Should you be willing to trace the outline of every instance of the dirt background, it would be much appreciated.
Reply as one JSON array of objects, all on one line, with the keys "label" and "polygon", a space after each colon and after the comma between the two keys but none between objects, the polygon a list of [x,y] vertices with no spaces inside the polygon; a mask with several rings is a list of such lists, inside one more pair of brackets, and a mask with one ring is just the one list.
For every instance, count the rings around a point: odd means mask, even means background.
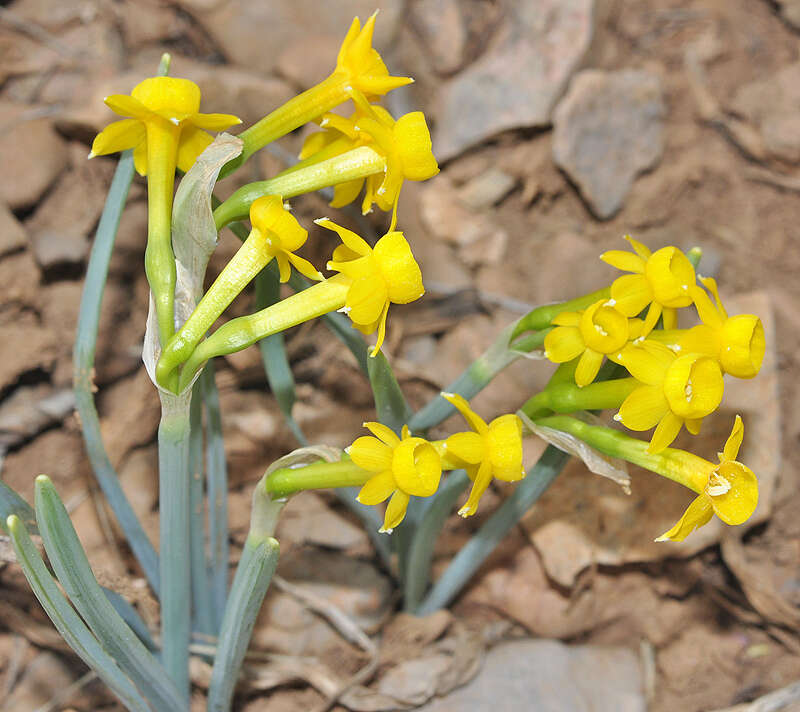
[{"label": "dirt background", "polygon": [[[752,526],[733,531],[710,525],[682,546],[652,544],[690,502],[687,491],[635,471],[631,497],[574,462],[486,564],[450,610],[419,622],[397,612],[397,589],[354,520],[329,494],[302,494],[290,503],[280,529],[283,585],[272,587],[255,633],[240,710],[316,710],[359,670],[372,669],[370,689],[414,705],[474,675],[489,647],[501,639],[536,637],[628,648],[640,661],[636,685],[651,710],[714,710],[749,701],[800,678],[800,480],[796,468],[798,426],[800,114],[800,5],[790,0],[614,1],[564,3],[575,13],[552,11],[558,3],[400,0],[382,4],[377,41],[393,74],[413,74],[418,83],[389,99],[393,112],[424,108],[445,158],[439,178],[403,189],[399,221],[420,260],[428,292],[417,305],[392,309],[386,351],[413,406],[419,407],[460,373],[508,322],[533,305],[598,289],[615,277],[596,257],[630,233],[655,248],[668,244],[705,249],[701,272],[717,276],[727,303],[763,316],[772,348],[756,381],[729,386],[725,409],[700,439],[681,443],[708,457],[720,448],[735,411],[746,417],[747,461],[762,479],[762,500]],[[148,622],[157,624],[156,609],[92,478],[69,394],[73,335],[89,245],[114,167],[113,159],[85,160],[92,137],[112,117],[100,101],[152,74],[162,50],[173,54],[172,73],[200,83],[204,110],[237,113],[248,123],[330,72],[338,44],[354,14],[368,15],[375,2],[135,2],[20,0],[0,6],[0,284],[0,324],[0,432],[4,480],[31,502],[34,475],[46,471],[61,490],[98,575],[133,599]],[[139,361],[148,298],[142,263],[146,225],[145,192],[137,179],[122,222],[103,308],[95,380],[105,442],[134,507],[157,540],[156,432],[159,405]],[[58,638],[14,565],[0,563],[0,710],[118,709]],[[249,349],[217,364],[231,488],[230,513],[235,559],[247,531],[250,492],[268,463],[297,446],[265,384],[257,350]],[[288,348],[298,387],[297,420],[312,442],[343,446],[359,434],[360,422],[372,417],[370,389],[349,354],[320,324],[310,324],[288,333]],[[486,417],[516,409],[549,375],[546,364],[523,360],[504,373],[474,402]],[[506,488],[494,487],[471,522],[451,517],[437,549],[436,574],[500,502]],[[263,152],[242,175],[225,182],[222,192],[281,168],[281,152]],[[372,636],[368,644],[328,624],[319,611],[332,603]],[[331,211],[318,195],[293,201],[304,225]],[[321,264],[334,242],[315,227],[305,255]],[[379,236],[386,216],[359,221],[347,210],[336,218]],[[341,709],[381,709],[379,697],[343,695]],[[238,244],[226,231],[209,272],[215,274]],[[193,672],[198,710],[209,670],[198,660]],[[531,6],[554,25],[532,30]],[[244,294],[231,312],[246,313],[252,297]],[[282,141],[283,150],[296,153],[301,135]],[[532,460],[541,448],[532,441],[525,456]],[[478,97],[474,104],[458,104],[456,96]],[[591,126],[606,130],[592,142]]]}]

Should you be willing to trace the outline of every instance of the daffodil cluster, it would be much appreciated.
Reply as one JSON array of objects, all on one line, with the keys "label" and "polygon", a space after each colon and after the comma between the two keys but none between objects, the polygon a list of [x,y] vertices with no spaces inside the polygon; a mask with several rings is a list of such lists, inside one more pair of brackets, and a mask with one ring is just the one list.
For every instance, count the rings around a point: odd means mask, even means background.
[{"label": "daffodil cluster", "polygon": [[[633,432],[653,431],[645,450],[649,456],[679,452],[670,447],[684,426],[693,436],[699,433],[704,419],[719,408],[723,398],[724,376],[753,379],[758,373],[765,354],[765,335],[760,318],[751,314],[729,316],[721,301],[716,281],[697,276],[691,260],[678,248],[670,245],[654,252],[628,236],[633,251],[612,250],[601,255],[601,260],[629,274],[616,278],[608,288],[570,304],[544,308],[539,315],[532,311],[527,322],[547,331],[544,341],[544,356],[560,365],[559,376],[522,408],[533,419],[583,410],[616,409],[614,419]],[[677,540],[710,518],[715,496],[736,499],[739,508],[737,517],[720,517],[731,524],[746,510],[752,514],[758,496],[753,475],[732,476],[745,466],[738,465],[700,468],[709,484],[692,488],[708,497],[692,507],[685,522],[664,535]],[[679,309],[693,311],[701,323],[688,329],[677,328]],[[610,361],[607,379],[596,380],[605,360]],[[732,441],[741,442],[742,423],[738,419]],[[732,461],[733,445],[726,448],[726,462]],[[670,463],[681,459],[671,454]]]},{"label": "daffodil cluster", "polygon": [[516,414],[503,415],[487,423],[474,411],[463,397],[457,394],[441,393],[443,397],[457,409],[469,426],[469,430],[456,433],[444,440],[432,441],[411,435],[408,426],[404,426],[400,437],[383,424],[372,422],[363,424],[373,435],[358,437],[347,450],[354,465],[367,473],[368,478],[358,494],[358,502],[372,506],[389,499],[381,532],[391,532],[404,519],[411,496],[430,497],[438,490],[443,470],[465,469],[473,484],[468,500],[458,512],[463,518],[475,514],[479,501],[493,478],[509,482],[518,481],[525,476],[522,461],[522,422]]},{"label": "daffodil cluster", "polygon": [[[243,244],[200,300],[188,319],[176,324],[175,300],[177,271],[171,236],[172,194],[176,169],[186,173],[214,139],[207,131],[219,131],[241,122],[233,114],[200,114],[200,89],[190,80],[163,76],[145,79],[128,95],[107,96],[106,105],[125,118],[110,125],[96,137],[89,157],[132,149],[137,170],[148,178],[149,218],[146,267],[159,327],[161,354],[155,371],[158,384],[169,391],[182,392],[209,358],[233,352],[277,332],[332,311],[343,311],[363,334],[377,333],[373,357],[384,342],[389,305],[413,302],[424,294],[421,272],[403,232],[396,229],[397,205],[404,180],[423,181],[439,173],[425,116],[416,110],[396,119],[378,101],[390,91],[413,82],[412,78],[392,76],[372,44],[376,19],[374,14],[364,25],[355,17],[340,48],[334,70],[326,79],[276,109],[240,134],[242,153],[223,167],[219,175],[224,178],[265,145],[310,122],[322,128],[305,140],[298,163],[272,178],[243,186],[213,210],[216,230],[234,221],[249,218],[251,229]],[[371,212],[373,204],[392,214],[388,231],[372,245],[355,233],[323,217],[314,222],[337,233],[343,242],[326,264],[332,275],[327,277],[298,253],[309,234],[290,211],[289,198],[332,185],[334,191],[333,208],[348,205],[363,191],[362,212]],[[256,313],[230,321],[208,335],[214,324],[241,291],[274,259],[281,283],[289,281],[293,269],[317,284]],[[350,100],[355,110],[348,119],[332,112]]]}]

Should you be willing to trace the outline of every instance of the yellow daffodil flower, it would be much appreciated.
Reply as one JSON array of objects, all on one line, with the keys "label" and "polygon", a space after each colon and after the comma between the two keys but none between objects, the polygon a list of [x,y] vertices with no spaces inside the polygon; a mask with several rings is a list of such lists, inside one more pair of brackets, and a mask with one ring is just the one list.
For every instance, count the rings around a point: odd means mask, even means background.
[{"label": "yellow daffodil flower", "polygon": [[309,279],[321,280],[322,276],[311,263],[293,253],[305,243],[308,233],[286,208],[280,196],[272,195],[260,198],[253,203],[250,210],[251,232],[232,259],[224,268],[177,334],[173,336],[163,350],[157,366],[157,379],[165,388],[170,374],[191,355],[193,350],[216,320],[230,304],[267,264],[274,258],[278,263],[281,283],[289,279],[292,265]]},{"label": "yellow daffodil flower", "polygon": [[424,293],[421,271],[402,232],[390,231],[380,238],[373,249],[357,234],[332,222],[326,217],[314,221],[319,225],[336,232],[344,244],[337,247],[327,268],[338,272],[351,280],[342,311],[346,313],[356,327],[366,335],[378,331],[376,344],[371,355],[376,355],[384,341],[387,315],[390,304],[407,304],[421,297]]},{"label": "yellow daffodil flower", "polygon": [[692,302],[690,291],[696,283],[695,270],[684,253],[672,246],[665,247],[653,253],[646,246],[626,235],[635,252],[612,250],[602,254],[601,259],[616,268],[633,273],[616,279],[611,287],[612,305],[627,316],[633,317],[649,306],[643,332],[646,336],[655,326],[662,315],[665,329],[674,329],[677,324],[676,308],[689,306]]},{"label": "yellow daffodil flower", "polygon": [[420,437],[411,437],[407,426],[403,427],[401,439],[389,428],[377,422],[367,422],[363,424],[374,436],[361,436],[347,449],[352,461],[363,470],[375,473],[362,487],[356,500],[365,505],[374,505],[391,498],[387,507],[381,532],[389,533],[403,521],[411,495],[425,497],[433,495],[438,489],[442,471],[441,459],[433,445]]},{"label": "yellow daffodil flower", "polygon": [[674,441],[683,425],[694,435],[699,432],[703,418],[713,412],[721,403],[723,392],[723,377],[718,363],[712,358],[698,354],[687,354],[679,357],[666,345],[646,340],[639,345],[627,345],[617,360],[625,366],[634,378],[642,384],[623,401],[615,418],[631,430],[644,431],[656,426],[648,451],[652,453],[660,452]]},{"label": "yellow daffodil flower", "polygon": [[753,514],[758,502],[758,484],[754,473],[747,467],[736,460],[743,438],[743,422],[737,414],[734,426],[722,453],[718,453],[719,464],[715,464],[681,451],[675,451],[672,458],[690,472],[692,488],[700,494],[689,506],[679,521],[655,541],[682,541],[694,530],[708,523],[714,513],[728,525],[742,524]]},{"label": "yellow daffodil flower", "polygon": [[753,378],[758,374],[764,357],[766,345],[763,323],[756,315],[746,314],[729,317],[720,299],[716,281],[711,278],[701,278],[701,282],[712,292],[717,306],[714,306],[706,293],[698,286],[692,290],[692,297],[703,324],[689,329],[679,342],[683,351],[701,353],[708,355],[718,360],[724,372],[739,378]]},{"label": "yellow daffodil flower", "polygon": [[127,118],[110,124],[94,140],[90,157],[133,149],[135,168],[141,176],[147,175],[150,161],[148,147],[169,154],[179,169],[185,172],[192,166],[198,156],[213,140],[206,130],[219,131],[242,122],[238,117],[226,114],[204,114],[199,112],[201,96],[199,87],[190,80],[165,76],[145,79],[132,90],[131,95],[112,95],[105,98],[105,103],[116,113]]},{"label": "yellow daffodil flower", "polygon": [[508,482],[517,481],[525,477],[522,461],[522,422],[516,414],[502,415],[488,424],[470,407],[468,401],[458,394],[442,393],[442,397],[449,401],[462,415],[473,431],[454,434],[446,439],[444,447],[447,469],[464,468],[474,483],[467,502],[459,511],[459,515],[466,517],[475,514],[479,502],[493,477]]},{"label": "yellow daffodil flower", "polygon": [[232,164],[239,165],[257,150],[308,122],[313,120],[358,94],[368,97],[382,96],[393,89],[412,83],[412,78],[391,76],[380,55],[372,46],[372,42],[377,12],[362,27],[358,16],[354,19],[338,53],[336,66],[332,74],[323,81],[292,99],[246,130],[240,136],[244,142],[243,155]]},{"label": "yellow daffodil flower", "polygon": [[606,355],[613,357],[631,340],[640,337],[644,323],[638,319],[629,319],[605,299],[601,299],[582,311],[560,313],[551,321],[555,328],[546,335],[544,343],[546,357],[556,363],[564,363],[580,357],[575,373],[575,383],[582,387],[591,383],[596,376]]}]

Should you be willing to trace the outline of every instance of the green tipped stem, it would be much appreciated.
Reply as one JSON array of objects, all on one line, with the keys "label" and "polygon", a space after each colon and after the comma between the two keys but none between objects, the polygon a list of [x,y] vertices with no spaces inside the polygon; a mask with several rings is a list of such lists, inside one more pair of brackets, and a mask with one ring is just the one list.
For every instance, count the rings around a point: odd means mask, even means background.
[{"label": "green tipped stem", "polygon": [[272,499],[280,499],[301,491],[318,489],[361,486],[374,474],[357,467],[349,458],[338,462],[323,462],[297,467],[276,469],[267,476],[265,485],[266,491]]},{"label": "green tipped stem", "polygon": [[568,413],[584,410],[600,410],[618,408],[631,392],[641,385],[636,379],[630,377],[605,381],[597,381],[581,388],[573,382],[567,381],[551,382],[544,390],[530,398],[520,409],[528,416],[533,419],[552,412],[561,413]]}]

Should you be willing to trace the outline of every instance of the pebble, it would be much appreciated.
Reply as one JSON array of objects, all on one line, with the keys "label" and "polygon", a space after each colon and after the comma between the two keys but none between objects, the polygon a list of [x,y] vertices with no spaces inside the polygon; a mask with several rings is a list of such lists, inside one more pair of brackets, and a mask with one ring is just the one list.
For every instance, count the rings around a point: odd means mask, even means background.
[{"label": "pebble", "polygon": [[624,70],[616,72],[586,70],[575,76],[567,93],[554,112],[553,159],[577,186],[592,211],[598,218],[608,219],[620,210],[636,176],[658,164],[663,148],[663,121],[665,113],[660,77],[649,72],[638,70]]},{"label": "pebble", "polygon": [[497,168],[491,168],[476,176],[461,188],[458,192],[459,197],[464,204],[475,210],[482,210],[498,204],[512,191],[517,182],[516,178]]},{"label": "pebble", "polygon": [[570,77],[586,53],[593,33],[593,0],[541,0],[535,3],[527,2],[511,4],[510,12],[488,52],[442,87],[441,110],[434,139],[434,147],[439,161],[445,161],[501,131],[514,128],[543,126],[550,123],[553,107],[563,92]]},{"label": "pebble", "polygon": [[53,129],[50,118],[30,118],[36,115],[36,107],[19,105],[0,100],[0,125],[4,126],[0,137],[0,164],[14,173],[14,180],[0,181],[0,200],[13,210],[28,208],[36,203],[65,167],[67,163],[66,146]]},{"label": "pebble", "polygon": [[6,205],[0,202],[0,257],[20,250],[27,245],[26,232],[20,223]]},{"label": "pebble", "polygon": [[435,700],[419,708],[419,712],[450,712],[454,710],[505,710],[528,709],[540,712],[591,712],[595,710],[613,710],[617,712],[645,712],[646,706],[639,663],[635,654],[627,648],[584,645],[569,646],[556,641],[525,639],[503,643],[490,650],[479,673],[472,681],[443,698]]},{"label": "pebble", "polygon": [[88,254],[90,245],[88,241],[83,235],[75,233],[70,229],[63,231],[47,230],[36,235],[32,240],[33,252],[37,262],[43,270],[47,271],[55,268],[81,264]]},{"label": "pebble", "polygon": [[794,28],[800,30],[800,0],[777,0],[781,17],[790,25]]},{"label": "pebble", "polygon": [[464,62],[468,35],[465,22],[457,0],[420,0],[412,5],[411,16],[428,52],[435,71],[444,75],[451,74],[460,69]]},{"label": "pebble", "polygon": [[0,404],[0,449],[4,450],[18,445],[29,439],[34,437],[45,429],[61,421],[72,412],[75,406],[75,400],[71,389],[54,390],[45,384],[36,386],[24,386],[17,389]]}]

